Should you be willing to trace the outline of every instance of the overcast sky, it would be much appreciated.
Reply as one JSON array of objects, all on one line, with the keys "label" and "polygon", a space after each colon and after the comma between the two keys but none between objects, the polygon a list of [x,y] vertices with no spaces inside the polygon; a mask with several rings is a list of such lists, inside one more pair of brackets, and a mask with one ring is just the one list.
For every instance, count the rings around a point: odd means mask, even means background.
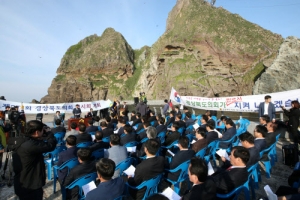
[{"label": "overcast sky", "polygon": [[[150,46],[164,33],[168,14],[176,3],[176,0],[25,0],[0,0],[0,67],[1,75],[0,82],[1,86],[0,96],[5,96],[7,100],[13,101],[30,102],[33,98],[38,100],[47,94],[47,90],[56,74],[60,61],[67,49],[89,35],[96,34],[100,36],[106,28],[111,27],[122,34],[131,46],[136,49],[146,45]],[[285,37],[292,35],[300,37],[300,0],[274,0],[270,1],[264,0],[217,0],[215,6],[221,6],[231,12],[236,13],[248,20]]]}]

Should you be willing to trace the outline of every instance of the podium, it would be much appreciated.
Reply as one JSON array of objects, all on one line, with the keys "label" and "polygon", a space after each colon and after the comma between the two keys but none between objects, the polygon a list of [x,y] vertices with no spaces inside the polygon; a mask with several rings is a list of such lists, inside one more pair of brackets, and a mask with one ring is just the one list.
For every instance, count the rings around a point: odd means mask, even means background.
[{"label": "podium", "polygon": [[92,120],[91,116],[90,118],[79,118],[75,119],[77,118],[72,118],[68,120],[68,130],[71,130],[71,123],[74,122],[77,124],[77,127],[79,123],[83,123],[87,126],[86,127],[88,126],[88,122],[91,118]]}]

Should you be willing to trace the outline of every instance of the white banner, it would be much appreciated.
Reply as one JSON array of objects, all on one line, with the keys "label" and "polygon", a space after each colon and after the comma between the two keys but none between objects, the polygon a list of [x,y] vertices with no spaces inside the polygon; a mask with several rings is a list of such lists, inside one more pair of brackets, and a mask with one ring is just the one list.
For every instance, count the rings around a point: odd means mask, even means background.
[{"label": "white banner", "polygon": [[272,98],[272,103],[274,103],[276,111],[281,111],[280,105],[287,108],[291,108],[291,101],[296,100],[300,97],[300,89],[283,92],[274,93],[257,95],[243,96],[222,97],[208,98],[204,97],[188,96],[181,96],[173,87],[169,98],[173,101],[186,106],[206,110],[217,110],[221,111],[242,112],[258,112],[259,103],[264,102],[264,97],[269,94]]},{"label": "white banner", "polygon": [[80,107],[82,112],[89,112],[91,107],[94,110],[99,110],[107,108],[111,106],[112,102],[109,100],[101,100],[90,102],[74,102],[70,103],[50,104],[37,104],[25,103],[8,101],[0,100],[0,110],[5,110],[5,107],[8,106],[12,107],[13,106],[17,106],[19,107],[19,111],[24,110],[25,114],[46,113],[56,113],[56,111],[60,111],[62,113],[72,113],[73,110],[76,106],[78,103]]}]

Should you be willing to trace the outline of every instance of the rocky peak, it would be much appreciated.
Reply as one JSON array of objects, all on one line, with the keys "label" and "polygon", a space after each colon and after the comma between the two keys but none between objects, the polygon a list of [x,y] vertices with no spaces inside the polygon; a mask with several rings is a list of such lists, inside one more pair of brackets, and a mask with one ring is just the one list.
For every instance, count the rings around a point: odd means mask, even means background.
[{"label": "rocky peak", "polygon": [[261,94],[291,90],[300,88],[300,40],[300,39],[292,36],[285,39],[285,40],[281,45],[276,58],[273,63],[261,76],[255,83],[253,90],[253,94]]}]

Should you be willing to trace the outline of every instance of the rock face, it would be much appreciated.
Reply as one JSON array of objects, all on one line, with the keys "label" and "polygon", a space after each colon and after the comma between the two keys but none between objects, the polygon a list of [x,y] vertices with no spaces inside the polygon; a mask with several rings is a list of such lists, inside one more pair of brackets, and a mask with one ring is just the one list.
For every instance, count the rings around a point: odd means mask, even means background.
[{"label": "rock face", "polygon": [[273,62],[278,48],[283,41],[282,37],[245,20],[239,16],[231,13],[221,8],[217,8],[212,6],[204,0],[178,0],[168,17],[166,31],[151,48],[146,46],[134,51],[121,34],[110,28],[106,29],[101,36],[93,35],[82,40],[77,44],[70,47],[62,58],[57,74],[48,90],[48,94],[41,99],[41,103],[71,102],[78,101],[86,101],[110,98],[131,99],[141,92],[145,92],[148,99],[168,99],[172,86],[182,95],[203,96],[212,97],[217,96],[248,95],[252,93],[254,82],[264,70],[264,65],[268,65]]},{"label": "rock face", "polygon": [[278,54],[272,65],[268,68],[266,70],[261,76],[255,83],[253,90],[253,94],[263,94],[267,93],[278,92],[295,89],[299,89],[300,87],[300,39],[293,37],[288,37],[283,43],[280,47]]},{"label": "rock face", "polygon": [[149,58],[145,61],[146,65],[139,80],[134,93],[136,96],[141,91],[146,91],[148,99],[164,99],[169,97],[171,87],[174,87],[181,95],[202,96],[206,96],[210,97],[217,96],[248,95],[252,93],[252,89],[256,76],[259,75],[264,68],[263,63],[266,59],[273,60],[277,50],[282,42],[282,37],[247,21],[235,14],[232,14],[222,8],[216,8],[202,0],[178,0],[176,5],[169,14],[168,18],[166,31],[152,47]]},{"label": "rock face", "polygon": [[132,76],[134,69],[134,51],[121,34],[111,28],[107,28],[100,37],[96,35],[90,36],[82,40],[77,44],[70,47],[62,58],[59,68],[57,70],[57,75],[53,80],[51,85],[48,90],[48,95],[47,95],[41,99],[41,103],[71,102],[80,101],[86,101],[102,99],[106,99],[110,88],[110,96],[117,95],[118,94],[113,93],[113,88],[119,88],[124,85],[127,79]]}]

